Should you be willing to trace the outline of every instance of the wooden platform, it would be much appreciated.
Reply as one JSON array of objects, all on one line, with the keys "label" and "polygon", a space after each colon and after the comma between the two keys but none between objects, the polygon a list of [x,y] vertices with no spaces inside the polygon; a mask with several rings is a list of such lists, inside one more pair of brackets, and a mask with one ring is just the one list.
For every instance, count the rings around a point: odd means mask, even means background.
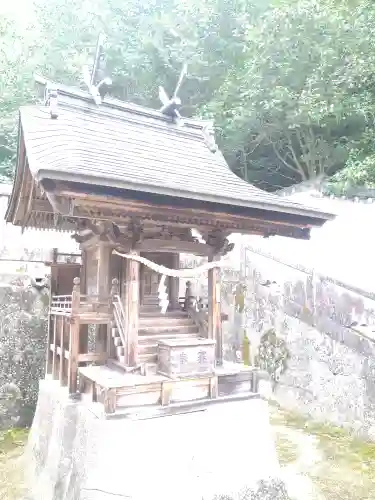
[{"label": "wooden platform", "polygon": [[236,397],[245,397],[253,395],[253,369],[236,364],[228,364],[216,370],[214,374],[198,377],[172,379],[162,375],[154,374],[145,375],[124,373],[105,365],[100,366],[80,367],[79,373],[80,392],[89,396],[91,401],[102,403],[106,414],[112,415],[118,412],[131,411],[141,407],[150,408],[162,408],[180,406],[188,402],[192,407],[196,403],[204,401],[208,402]]}]

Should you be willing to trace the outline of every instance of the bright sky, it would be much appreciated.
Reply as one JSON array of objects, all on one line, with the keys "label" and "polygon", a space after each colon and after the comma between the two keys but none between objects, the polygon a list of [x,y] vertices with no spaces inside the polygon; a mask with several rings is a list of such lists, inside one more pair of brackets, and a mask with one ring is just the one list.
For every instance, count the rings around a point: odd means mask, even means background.
[{"label": "bright sky", "polygon": [[256,237],[249,238],[252,244],[285,259],[289,262],[299,263],[308,268],[312,268],[321,273],[370,291],[375,291],[375,259],[374,255],[375,237],[375,204],[357,203],[343,200],[326,198],[315,198],[307,193],[298,193],[291,196],[293,200],[315,208],[320,208],[325,212],[337,214],[336,219],[325,224],[322,228],[312,230],[311,240],[303,241],[279,237],[274,237],[267,239]]}]

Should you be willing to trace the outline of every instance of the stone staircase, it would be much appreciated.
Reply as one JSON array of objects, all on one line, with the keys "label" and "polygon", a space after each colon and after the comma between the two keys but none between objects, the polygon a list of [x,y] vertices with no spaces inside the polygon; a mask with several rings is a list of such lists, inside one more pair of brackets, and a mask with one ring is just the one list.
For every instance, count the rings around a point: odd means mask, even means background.
[{"label": "stone staircase", "polygon": [[[164,314],[161,314],[157,295],[146,297],[140,309],[139,328],[138,332],[139,346],[139,363],[146,364],[150,369],[157,364],[157,346],[159,340],[175,339],[179,338],[183,339],[199,337],[199,328],[188,315],[187,313],[181,310],[176,310],[168,311]],[[111,330],[116,350],[117,358],[120,363],[125,363],[125,353],[117,327],[113,324]]]}]

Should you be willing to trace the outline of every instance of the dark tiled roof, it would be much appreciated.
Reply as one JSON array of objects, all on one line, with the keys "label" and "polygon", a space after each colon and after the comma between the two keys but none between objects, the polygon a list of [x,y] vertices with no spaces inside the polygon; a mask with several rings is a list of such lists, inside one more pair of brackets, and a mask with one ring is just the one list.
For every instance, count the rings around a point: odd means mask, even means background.
[{"label": "dark tiled roof", "polygon": [[204,132],[205,122],[186,120],[179,126],[157,111],[109,99],[97,107],[85,92],[72,91],[59,96],[58,119],[51,119],[48,107],[34,105],[21,108],[20,116],[30,170],[35,178],[48,177],[102,185],[236,206],[250,207],[293,214],[299,214],[326,220],[333,217],[316,209],[309,209],[273,194],[262,191],[239,178],[230,170],[220,151],[214,152],[208,147]]}]

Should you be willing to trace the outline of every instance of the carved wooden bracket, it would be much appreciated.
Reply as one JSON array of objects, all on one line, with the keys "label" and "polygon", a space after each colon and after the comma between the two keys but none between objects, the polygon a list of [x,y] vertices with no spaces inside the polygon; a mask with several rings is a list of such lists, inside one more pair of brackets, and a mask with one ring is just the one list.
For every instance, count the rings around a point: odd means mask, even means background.
[{"label": "carved wooden bracket", "polygon": [[213,251],[213,255],[219,256],[223,256],[232,251],[234,247],[234,243],[229,243],[229,241],[226,237],[225,233],[219,230],[215,230],[207,234],[206,238],[206,243],[211,246]]}]

